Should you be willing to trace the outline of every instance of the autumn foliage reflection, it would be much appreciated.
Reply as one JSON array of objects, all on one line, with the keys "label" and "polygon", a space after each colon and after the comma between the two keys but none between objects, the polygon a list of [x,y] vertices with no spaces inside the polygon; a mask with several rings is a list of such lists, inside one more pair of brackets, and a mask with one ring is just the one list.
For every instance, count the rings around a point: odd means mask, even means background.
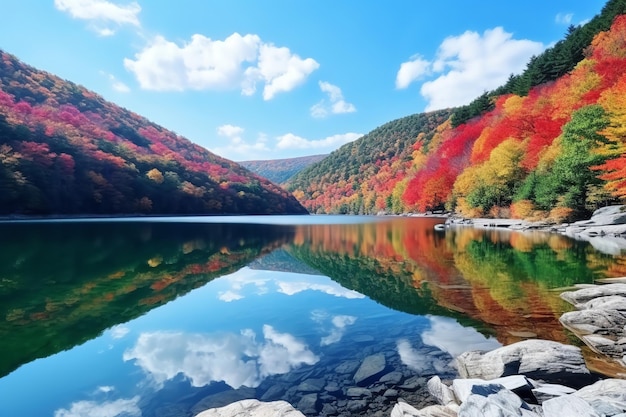
[{"label": "autumn foliage reflection", "polygon": [[289,228],[278,228],[262,225],[159,223],[81,223],[61,224],[0,224],[0,304],[0,375],[4,375],[24,363],[67,349],[91,339],[113,325],[124,323],[197,288],[217,277],[236,271],[254,259],[286,243],[292,236]]},{"label": "autumn foliage reflection", "polygon": [[537,232],[524,233],[498,229],[480,229],[468,227],[449,228],[445,233],[435,231],[433,227],[438,220],[428,219],[399,218],[365,225],[321,225],[296,227],[293,254],[347,287],[358,291],[392,308],[413,313],[450,315],[458,319],[465,317],[488,326],[485,330],[494,332],[502,343],[511,343],[527,337],[537,337],[566,342],[568,337],[557,319],[570,307],[559,298],[557,289],[580,283],[592,283],[595,279],[623,274],[626,259],[601,254],[585,243],[575,241],[560,235]]}]

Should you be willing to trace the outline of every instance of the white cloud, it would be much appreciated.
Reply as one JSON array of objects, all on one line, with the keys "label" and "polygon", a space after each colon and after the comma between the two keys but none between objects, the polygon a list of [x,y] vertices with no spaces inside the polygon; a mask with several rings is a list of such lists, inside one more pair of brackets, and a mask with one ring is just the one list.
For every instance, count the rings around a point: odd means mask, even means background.
[{"label": "white cloud", "polygon": [[445,39],[438,48],[436,59],[431,62],[418,58],[402,64],[396,78],[396,87],[404,88],[421,76],[428,75],[437,77],[423,83],[420,90],[421,95],[428,101],[425,111],[451,107],[467,104],[486,91],[489,91],[505,83],[510,75],[522,72],[531,56],[538,54],[546,48],[542,43],[529,40],[521,40],[513,39],[512,34],[504,31],[501,26],[485,31],[482,35],[476,32],[468,31],[458,36],[452,36]]},{"label": "white cloud", "polygon": [[113,24],[118,26],[125,25],[140,26],[138,15],[142,9],[137,2],[132,2],[125,5],[116,4],[106,0],[55,0],[54,3],[56,8],[61,11],[67,13],[74,18],[89,21],[91,29],[96,31],[102,36],[112,36],[116,31],[109,25]]},{"label": "white cloud", "polygon": [[320,346],[326,346],[340,341],[345,333],[347,326],[352,325],[356,322],[357,318],[358,317],[346,315],[338,315],[333,317],[331,321],[333,326],[329,334],[321,339]]},{"label": "white cloud", "polygon": [[130,399],[121,399],[100,403],[93,401],[80,401],[72,403],[68,409],[59,409],[54,412],[54,417],[116,417],[120,416],[129,417],[141,416],[142,414],[138,405],[140,398],[137,396]]},{"label": "white cloud", "polygon": [[415,56],[409,61],[402,63],[396,77],[396,81],[395,84],[397,89],[406,89],[412,82],[417,80],[429,73],[431,63],[429,61],[425,60],[419,56]]},{"label": "white cloud", "polygon": [[321,118],[328,116],[330,114],[334,114],[351,113],[357,111],[354,105],[345,101],[341,89],[334,85],[320,80],[319,84],[321,91],[327,94],[327,99],[324,99],[312,106],[310,110],[312,117]]},{"label": "white cloud", "polygon": [[258,156],[259,152],[265,152],[270,150],[267,144],[267,137],[263,134],[258,134],[256,141],[251,143],[243,139],[241,135],[244,133],[244,129],[240,127],[229,124],[227,124],[217,127],[217,134],[227,138],[228,142],[217,147],[210,148],[211,151],[219,155],[239,155],[239,158],[232,158],[242,160],[241,158],[248,159],[246,156],[252,157],[254,156]]},{"label": "white cloud", "polygon": [[156,383],[160,384],[181,374],[188,378],[193,386],[200,387],[215,381],[222,381],[234,388],[242,386],[257,387],[266,376],[285,373],[304,364],[313,365],[320,359],[305,344],[289,334],[276,331],[272,326],[263,325],[263,341],[257,341],[255,333],[248,328],[239,334],[230,333],[218,335],[192,334],[165,332],[142,333],[133,348],[125,352],[123,357],[125,361],[134,360]]},{"label": "white cloud", "polygon": [[244,131],[244,129],[238,126],[236,126],[229,124],[224,124],[226,125],[219,126],[217,129],[217,133],[222,136],[231,137],[236,137],[241,135]]},{"label": "white cloud", "polygon": [[278,142],[276,146],[279,149],[313,149],[328,148],[334,150],[340,146],[353,141],[362,136],[360,133],[350,133],[333,135],[323,139],[315,140],[309,140],[291,133],[288,133],[277,138]]},{"label": "white cloud", "polygon": [[451,356],[455,357],[468,350],[492,350],[502,345],[494,338],[488,338],[472,328],[464,327],[454,319],[436,316],[427,316],[430,322],[430,329],[423,332],[421,336],[424,343],[438,348],[451,354]]},{"label": "white cloud", "polygon": [[559,24],[562,24],[567,25],[571,24],[573,17],[573,13],[558,13],[555,18],[555,22]]},{"label": "white cloud", "polygon": [[127,335],[130,331],[131,330],[127,327],[123,325],[115,325],[117,326],[113,326],[110,330],[111,336],[114,339],[120,339]]},{"label": "white cloud", "polygon": [[240,89],[242,94],[251,95],[255,93],[257,83],[263,83],[263,99],[268,100],[274,98],[276,94],[290,91],[302,84],[311,73],[320,66],[313,58],[302,59],[285,47],[279,47],[262,42],[259,36],[250,34],[242,36],[237,32],[222,40],[213,40],[200,34],[193,35],[191,41],[180,46],[160,36],[155,37],[149,45],[135,55],[134,59],[124,58],[124,66],[134,74],[142,89],[162,91],[207,90],[225,90]]},{"label": "white cloud", "polygon": [[277,93],[290,91],[304,82],[308,76],[320,66],[313,58],[301,59],[298,55],[292,54],[288,48],[284,47],[277,47],[271,44],[262,44],[260,47],[257,66],[248,68],[246,71],[245,87],[243,93],[250,96],[256,89],[256,80],[260,80],[264,82],[263,96],[264,100],[271,100]]},{"label": "white cloud", "polygon": [[437,373],[441,374],[451,371],[451,365],[450,361],[437,355],[433,355],[413,348],[409,341],[405,339],[399,339],[396,343],[397,350],[402,363],[417,373],[422,374]]},{"label": "white cloud", "polygon": [[225,302],[229,302],[239,300],[244,298],[244,296],[238,293],[228,290],[230,291],[220,292],[218,298],[218,299]]},{"label": "white cloud", "polygon": [[107,78],[110,82],[113,89],[118,92],[123,93],[127,93],[131,91],[129,87],[124,83],[118,80],[114,75],[107,73],[103,71],[100,71],[101,74]]}]

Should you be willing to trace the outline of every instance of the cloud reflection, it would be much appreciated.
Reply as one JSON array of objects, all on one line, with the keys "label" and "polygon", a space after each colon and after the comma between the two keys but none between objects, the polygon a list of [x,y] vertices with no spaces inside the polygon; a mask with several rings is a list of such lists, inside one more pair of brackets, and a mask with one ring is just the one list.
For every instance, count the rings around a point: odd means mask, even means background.
[{"label": "cloud reflection", "polygon": [[141,416],[142,414],[138,405],[140,397],[136,396],[130,399],[120,399],[113,401],[98,402],[94,401],[80,401],[72,403],[68,409],[59,409],[54,412],[54,417],[116,417],[120,416],[129,417]]},{"label": "cloud reflection", "polygon": [[466,351],[473,350],[492,350],[502,346],[496,339],[491,337],[487,338],[473,328],[469,327],[464,327],[455,320],[451,318],[427,315],[431,325],[429,329],[423,332],[421,336],[424,343],[428,345],[434,346],[446,352],[455,357]]},{"label": "cloud reflection", "polygon": [[191,334],[176,332],[154,332],[141,334],[135,346],[123,354],[124,361],[134,360],[158,385],[182,373],[196,387],[204,386],[214,381],[223,381],[235,389],[242,386],[257,387],[266,376],[285,373],[304,364],[313,365],[320,359],[303,343],[290,334],[277,332],[272,326],[263,325],[263,341],[257,341],[255,333],[248,328],[239,334],[229,333],[217,335]]},{"label": "cloud reflection", "polygon": [[293,295],[303,291],[310,290],[319,291],[333,296],[351,299],[364,298],[364,295],[352,290],[347,289],[342,287],[338,284],[334,283],[323,284],[305,281],[293,281],[289,282],[283,281],[277,281],[276,283],[278,287],[278,292],[288,295]]},{"label": "cloud reflection", "polygon": [[218,299],[225,302],[229,302],[245,298],[243,291],[245,287],[256,287],[255,294],[260,295],[268,293],[272,289],[280,293],[290,296],[306,291],[318,291],[332,296],[350,299],[360,299],[366,297],[355,291],[347,289],[325,276],[317,275],[308,275],[303,280],[301,274],[275,271],[253,270],[246,267],[233,274],[222,277],[220,281],[227,284],[229,288],[218,293]]},{"label": "cloud reflection", "polygon": [[333,317],[331,321],[333,325],[329,335],[322,338],[320,342],[321,346],[326,346],[340,341],[345,333],[347,326],[351,325],[355,323],[358,317],[353,316],[343,315],[339,315]]},{"label": "cloud reflection", "polygon": [[402,363],[420,375],[434,374],[439,373],[439,374],[444,373],[448,370],[449,363],[440,358],[418,350],[414,348],[408,340],[404,339],[399,339],[396,344],[398,353]]}]

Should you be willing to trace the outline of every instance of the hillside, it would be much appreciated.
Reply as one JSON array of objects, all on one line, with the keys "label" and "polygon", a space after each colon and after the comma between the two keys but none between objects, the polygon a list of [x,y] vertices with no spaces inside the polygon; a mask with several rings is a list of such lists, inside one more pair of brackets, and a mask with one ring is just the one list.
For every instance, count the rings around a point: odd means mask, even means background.
[{"label": "hillside", "polygon": [[282,184],[286,182],[293,176],[307,167],[324,159],[328,155],[313,155],[309,156],[283,159],[269,160],[238,161],[238,163],[247,169],[277,184]]},{"label": "hillside", "polygon": [[10,54],[0,51],[0,215],[165,214],[253,214],[306,213],[305,209],[289,194],[271,182],[252,173],[235,163],[215,155],[188,140],[138,115],[109,102],[85,88],[24,64]]},{"label": "hillside", "polygon": [[413,115],[390,122],[376,129],[353,142],[343,146],[318,163],[310,166],[291,178],[287,187],[312,213],[373,213],[390,208],[394,211],[401,212],[399,195],[391,193],[394,188],[410,171],[413,151],[412,147],[416,140],[422,140],[427,143],[434,135],[436,127],[447,120],[451,113],[450,109],[430,113]]},{"label": "hillside", "polygon": [[[626,198],[626,71],[626,0],[612,0],[607,3],[600,14],[582,27],[569,29],[566,39],[532,60],[523,74],[512,77],[506,85],[480,97],[468,106],[438,113],[411,116],[382,126],[354,143],[346,145],[319,163],[310,167],[295,177],[290,190],[312,212],[342,213],[374,213],[382,210],[395,213],[447,208],[466,216],[508,216],[530,218],[551,218],[557,222],[586,216],[597,207]],[[403,142],[405,159],[400,163],[389,150],[388,137],[399,136],[405,131],[403,123],[428,117],[430,122],[422,125],[421,133]],[[554,72],[558,56],[566,72]],[[357,157],[354,153],[358,147],[367,148],[367,152]],[[346,167],[359,166],[358,172]],[[580,43],[591,38],[588,44]]]}]

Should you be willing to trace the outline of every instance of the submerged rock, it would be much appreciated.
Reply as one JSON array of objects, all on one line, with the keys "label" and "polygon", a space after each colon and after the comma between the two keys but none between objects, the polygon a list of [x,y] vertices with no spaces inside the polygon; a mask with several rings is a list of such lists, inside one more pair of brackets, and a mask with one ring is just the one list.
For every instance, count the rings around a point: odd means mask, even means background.
[{"label": "submerged rock", "polygon": [[372,355],[366,357],[361,364],[354,376],[354,382],[358,385],[367,385],[375,380],[375,378],[381,374],[385,370],[386,362],[385,355],[381,353]]}]

